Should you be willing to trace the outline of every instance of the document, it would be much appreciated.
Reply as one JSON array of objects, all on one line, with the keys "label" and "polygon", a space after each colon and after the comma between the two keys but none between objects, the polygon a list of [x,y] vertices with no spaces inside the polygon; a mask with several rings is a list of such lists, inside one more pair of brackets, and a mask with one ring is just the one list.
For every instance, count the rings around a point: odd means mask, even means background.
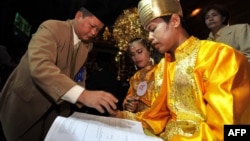
[{"label": "document", "polygon": [[144,134],[142,126],[140,122],[131,120],[100,116],[82,113],[76,112],[69,117],[58,116],[53,123],[48,132],[46,136],[45,141],[141,141],[164,141],[160,138],[155,136],[148,136]]}]

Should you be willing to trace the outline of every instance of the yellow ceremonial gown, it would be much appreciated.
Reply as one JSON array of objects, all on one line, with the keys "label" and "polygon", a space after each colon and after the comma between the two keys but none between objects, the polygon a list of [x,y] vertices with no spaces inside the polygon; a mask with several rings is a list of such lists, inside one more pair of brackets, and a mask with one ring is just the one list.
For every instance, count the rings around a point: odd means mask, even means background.
[{"label": "yellow ceremonial gown", "polygon": [[[166,141],[206,141],[223,140],[223,126],[226,124],[250,124],[250,76],[248,68],[248,63],[246,57],[232,48],[224,44],[204,40],[200,40],[192,36],[178,47],[174,53],[174,61],[168,53],[163,60],[158,65],[164,68],[162,85],[158,97],[150,109],[143,113],[140,118],[136,119],[141,121],[144,127],[162,138]],[[155,74],[162,73],[157,71],[159,70],[155,70]]]},{"label": "yellow ceremonial gown", "polygon": [[[160,88],[162,83],[163,75],[163,67],[160,65],[156,65],[152,66],[148,66],[137,71],[130,79],[130,86],[128,90],[126,98],[127,97],[131,96],[135,96],[137,95],[137,91],[139,87],[140,83],[145,82],[147,83],[147,85],[145,93],[143,95],[139,96],[139,102],[138,107],[135,113],[134,113],[127,111],[119,111],[116,117],[121,118],[129,119],[134,120],[139,120],[142,118],[141,117],[145,111],[149,110],[154,103],[158,96]],[[154,73],[157,69],[157,72],[162,72],[155,75],[155,73]],[[125,106],[123,103],[123,107]]]}]

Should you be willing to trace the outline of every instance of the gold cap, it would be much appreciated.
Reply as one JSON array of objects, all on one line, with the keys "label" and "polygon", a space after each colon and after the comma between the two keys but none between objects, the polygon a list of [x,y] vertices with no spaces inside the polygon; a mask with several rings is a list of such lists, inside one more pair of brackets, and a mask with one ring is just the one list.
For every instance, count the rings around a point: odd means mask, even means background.
[{"label": "gold cap", "polygon": [[140,1],[138,4],[138,11],[140,19],[141,22],[144,27],[152,20],[158,17],[164,16],[171,15],[174,13],[178,14],[181,16],[183,16],[183,14],[181,6],[179,0],[140,0]]}]

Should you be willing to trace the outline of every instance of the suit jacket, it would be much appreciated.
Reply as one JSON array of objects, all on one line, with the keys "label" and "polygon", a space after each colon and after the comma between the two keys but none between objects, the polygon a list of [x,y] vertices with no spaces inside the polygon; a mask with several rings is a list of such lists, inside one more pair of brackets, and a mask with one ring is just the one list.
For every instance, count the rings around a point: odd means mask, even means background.
[{"label": "suit jacket", "polygon": [[234,25],[226,26],[220,29],[216,35],[216,38],[211,32],[209,35],[208,40],[211,40],[224,43],[229,45],[243,53],[248,59],[248,62],[250,62],[250,28],[249,24],[236,24]]},{"label": "suit jacket", "polygon": [[[17,66],[8,79],[4,87],[0,96],[0,117],[5,135],[8,140],[13,140],[25,133],[25,132],[37,122],[50,110],[52,106],[60,106],[60,104],[65,102],[61,98],[66,92],[76,84],[70,76],[71,70],[71,63],[73,51],[73,20],[63,21],[49,20],[42,23],[35,34],[33,34],[26,52]],[[89,51],[92,49],[93,43],[81,43],[78,50],[74,72],[74,76],[76,75],[78,70],[83,66]],[[84,86],[84,81],[80,84]],[[70,110],[68,106],[65,110]]]}]

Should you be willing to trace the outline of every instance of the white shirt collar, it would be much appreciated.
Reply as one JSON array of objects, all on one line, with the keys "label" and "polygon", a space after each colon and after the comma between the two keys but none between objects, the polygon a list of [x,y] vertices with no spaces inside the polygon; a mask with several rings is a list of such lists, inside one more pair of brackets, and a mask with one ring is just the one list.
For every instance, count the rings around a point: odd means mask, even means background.
[{"label": "white shirt collar", "polygon": [[75,45],[79,42],[81,41],[78,37],[76,33],[75,34],[75,30],[73,26],[73,31],[74,45]]}]

